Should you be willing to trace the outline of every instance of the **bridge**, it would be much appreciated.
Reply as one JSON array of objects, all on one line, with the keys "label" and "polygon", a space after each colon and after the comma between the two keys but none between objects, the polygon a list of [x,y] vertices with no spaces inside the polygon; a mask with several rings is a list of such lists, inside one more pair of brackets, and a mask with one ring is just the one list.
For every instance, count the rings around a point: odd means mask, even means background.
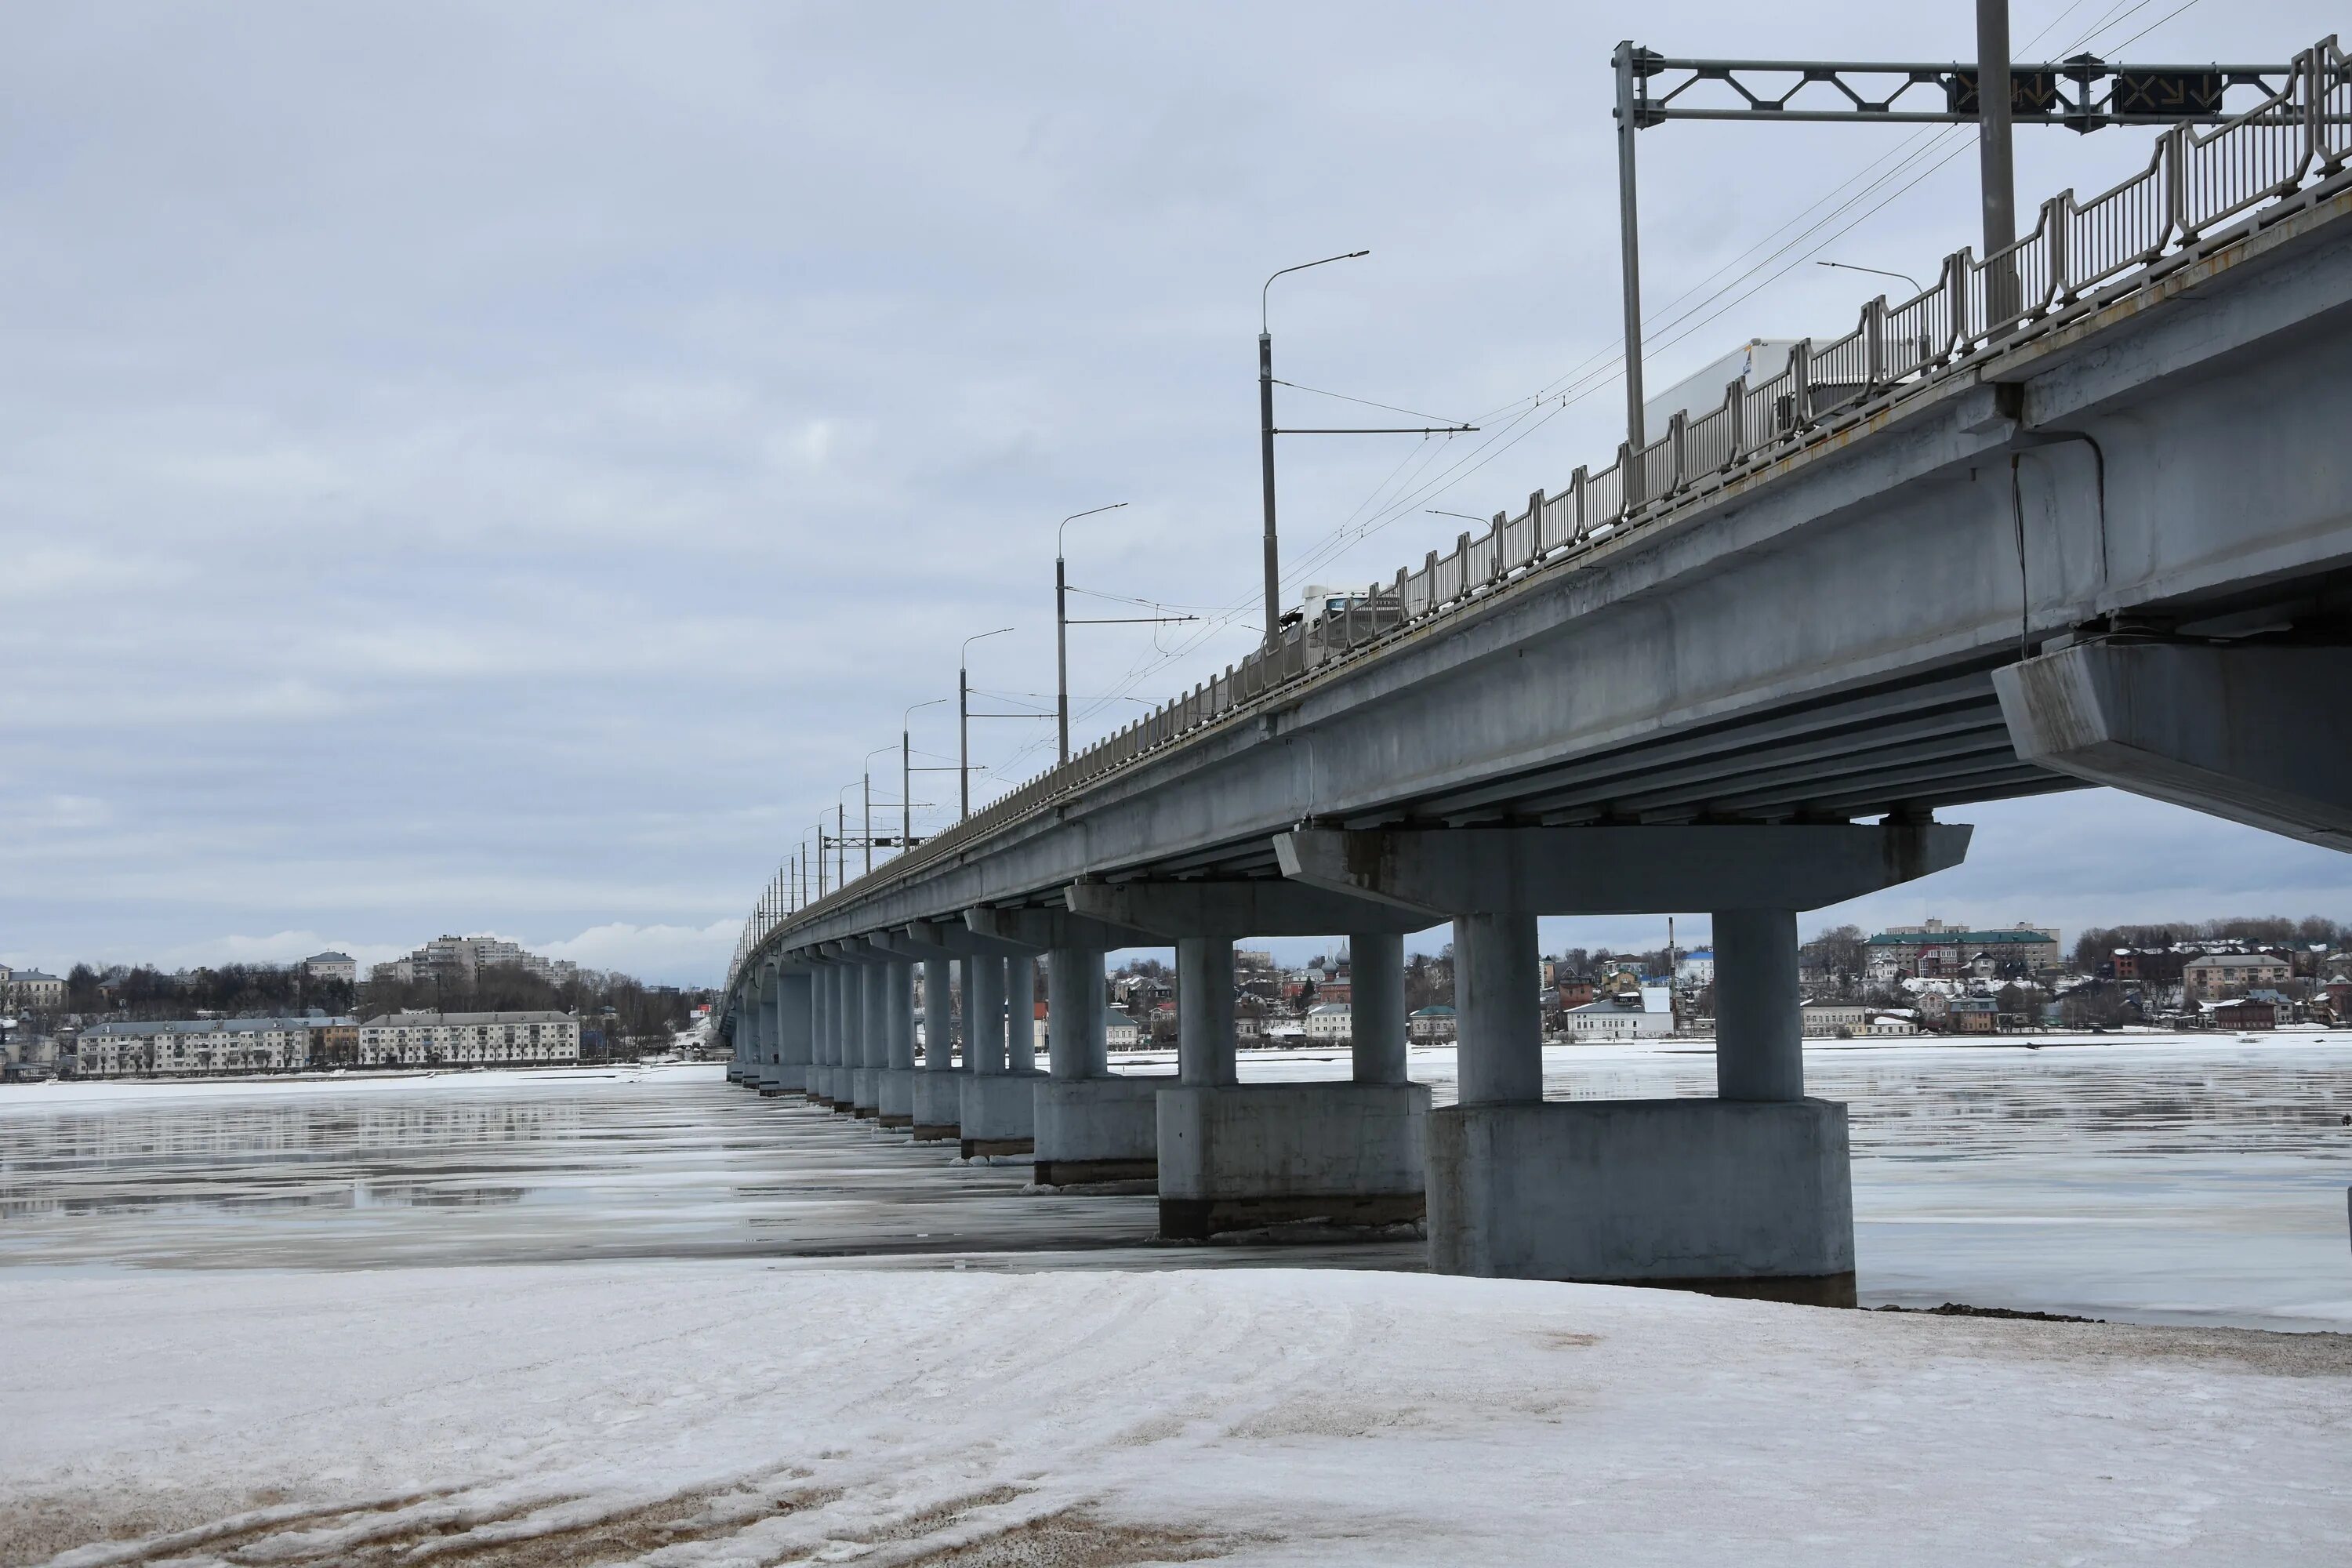
[{"label": "bridge", "polygon": [[[749,920],[726,984],[734,1078],[976,1152],[1029,1152],[1042,1184],[1155,1181],[1164,1234],[1187,1237],[1311,1215],[1370,1224],[1425,1217],[1433,1269],[1574,1279],[1709,1281],[1837,1300],[1853,1289],[1844,1108],[1806,1096],[1799,1034],[1797,914],[1958,864],[1971,830],[1937,816],[1976,802],[2106,784],[2339,848],[2352,847],[2352,734],[2312,700],[2352,689],[2344,630],[2352,588],[2352,72],[2330,38],[2246,114],[2164,132],[2146,170],[2103,194],[2052,197],[2025,237],[1988,256],[1956,252],[1916,298],[1870,300],[1845,337],[1800,345],[1782,373],[1723,399],[1403,569],[849,884],[804,905],[779,889]],[[1657,1101],[1543,1101],[1536,921],[1542,914],[1713,911],[1718,1098]],[[1353,956],[1355,1046],[1348,1084],[1238,1084],[1233,1020],[1234,942],[1285,933],[1346,936]],[[1106,951],[1138,944],[1176,949],[1181,1040],[1174,1079],[1110,1073],[1103,1033]],[[1450,921],[1456,955],[1460,1104],[1437,1111],[1405,1073],[1402,939]],[[1051,1037],[1041,1068],[1027,1025],[1034,955],[1045,955]],[[919,964],[931,1016],[919,1068],[911,982]],[[950,990],[962,994],[962,1039],[948,1039]]]}]

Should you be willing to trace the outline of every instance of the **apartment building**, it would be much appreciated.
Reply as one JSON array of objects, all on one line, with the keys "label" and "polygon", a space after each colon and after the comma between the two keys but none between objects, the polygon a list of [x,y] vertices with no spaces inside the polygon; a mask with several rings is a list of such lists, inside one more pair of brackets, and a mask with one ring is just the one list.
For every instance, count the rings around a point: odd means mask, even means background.
[{"label": "apartment building", "polygon": [[578,966],[572,961],[551,960],[522,949],[518,943],[496,937],[444,935],[425,943],[403,959],[375,966],[374,975],[407,983],[445,975],[461,975],[471,980],[484,968],[504,965],[515,966],[559,985],[577,979]]},{"label": "apartment building", "polygon": [[2196,1004],[2244,995],[2249,989],[2279,987],[2290,978],[2291,967],[2287,960],[2264,952],[2205,952],[2188,960],[2181,969],[2186,1002]]},{"label": "apartment building", "polygon": [[274,1017],[173,1021],[143,1023],[110,1022],[82,1030],[76,1047],[76,1075],[84,1078],[213,1076],[298,1070],[309,1065],[311,1019]]},{"label": "apartment building", "polygon": [[455,1065],[574,1065],[580,1060],[580,1026],[576,1016],[553,1011],[460,1013],[418,1010],[383,1016],[362,1022],[358,1029],[358,1065],[364,1067]]},{"label": "apartment building", "polygon": [[62,1007],[65,988],[63,979],[35,969],[13,969],[0,965],[0,1003],[11,1011],[44,1012]]},{"label": "apartment building", "polygon": [[1350,1002],[1321,1003],[1310,1007],[1304,1019],[1307,1041],[1314,1044],[1347,1043],[1352,1040],[1352,1007]]}]

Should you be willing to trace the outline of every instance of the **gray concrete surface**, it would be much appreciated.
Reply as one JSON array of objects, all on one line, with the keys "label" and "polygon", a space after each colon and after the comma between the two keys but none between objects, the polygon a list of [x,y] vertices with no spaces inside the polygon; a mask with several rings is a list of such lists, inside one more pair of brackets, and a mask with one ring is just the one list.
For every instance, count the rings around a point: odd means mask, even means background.
[{"label": "gray concrete surface", "polygon": [[1157,1170],[1161,1236],[1177,1240],[1312,1219],[1344,1225],[1384,1226],[1421,1219],[1425,1206],[1425,1131],[1430,1104],[1428,1087],[1408,1083],[1232,1084],[1164,1087],[1156,1095]]},{"label": "gray concrete surface", "polygon": [[1464,1104],[1431,1112],[1428,1135],[1430,1257],[1432,1271],[1481,1276],[1596,1281],[1812,1280],[1830,1295],[1853,1289],[1853,1249],[1850,1170],[1844,1107],[1818,1100],[1767,1104],[1696,1100]]}]

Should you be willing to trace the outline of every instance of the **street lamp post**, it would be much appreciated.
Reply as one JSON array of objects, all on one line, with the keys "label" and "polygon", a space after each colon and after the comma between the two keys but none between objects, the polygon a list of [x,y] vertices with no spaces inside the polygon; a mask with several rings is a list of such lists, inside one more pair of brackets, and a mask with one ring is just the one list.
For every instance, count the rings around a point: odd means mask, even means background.
[{"label": "street lamp post", "polygon": [[903,855],[911,848],[913,842],[911,832],[911,787],[910,739],[911,713],[923,708],[942,703],[948,700],[941,698],[917,703],[907,708],[902,717],[901,760],[902,784],[902,826],[899,847]]},{"label": "street lamp post", "polygon": [[864,874],[870,875],[873,869],[872,851],[874,847],[871,818],[871,776],[870,766],[873,757],[884,753],[892,749],[886,744],[866,753],[862,773],[863,806]]},{"label": "street lamp post", "polygon": [[1070,760],[1068,685],[1066,652],[1066,564],[1064,555],[1064,536],[1067,522],[1128,506],[1124,501],[1070,515],[1058,526],[1055,566],[1058,759],[1065,764]]},{"label": "street lamp post", "polygon": [[1275,434],[1270,331],[1267,315],[1267,300],[1272,281],[1286,274],[1370,254],[1366,248],[1284,268],[1269,276],[1261,290],[1261,332],[1258,342],[1263,506],[1263,552],[1265,607],[1265,646],[1271,649],[1278,637],[1280,595],[1275,470]]},{"label": "street lamp post", "polygon": [[969,784],[969,704],[968,658],[970,646],[975,641],[1009,633],[1015,628],[1004,627],[965,638],[960,655],[958,703],[960,739],[959,768],[960,781],[960,821],[970,817]]}]

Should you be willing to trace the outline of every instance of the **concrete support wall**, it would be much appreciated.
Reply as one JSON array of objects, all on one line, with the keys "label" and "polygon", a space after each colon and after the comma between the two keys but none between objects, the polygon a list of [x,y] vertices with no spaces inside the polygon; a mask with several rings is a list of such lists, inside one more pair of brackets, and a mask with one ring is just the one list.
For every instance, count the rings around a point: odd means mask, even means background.
[{"label": "concrete support wall", "polygon": [[1726,1100],[1790,1101],[1804,1098],[1797,916],[1790,910],[1716,910],[1713,916],[1718,1097]]},{"label": "concrete support wall", "polygon": [[1471,915],[1454,921],[1457,995],[1459,1095],[1463,1104],[1539,1101],[1542,1094],[1541,1028],[1537,921],[1533,915]]},{"label": "concrete support wall", "polygon": [[[1696,1100],[1463,1105],[1434,1111],[1429,1119],[1429,1268],[1437,1273],[1612,1282],[1740,1282],[1754,1293],[1852,1305],[1853,1251],[1845,1108],[1819,1100],[1764,1104]],[[1785,1292],[1759,1285],[1775,1279],[1806,1282]]]},{"label": "concrete support wall", "polygon": [[1418,1220],[1425,1210],[1425,1135],[1431,1091],[1421,1085],[1305,1083],[1164,1089],[1156,1100],[1160,1234],[1173,1239],[1196,1238],[1226,1231],[1310,1220],[1352,1225],[1388,1225]]},{"label": "concrete support wall", "polygon": [[1024,954],[1004,959],[1006,977],[1007,1042],[1010,1070],[1016,1075],[1035,1071],[1035,966],[1033,957]]},{"label": "concrete support wall", "polygon": [[1101,950],[1058,946],[1048,952],[1050,1072],[1059,1082],[1108,1076],[1104,1016],[1107,1006],[1107,987]]},{"label": "concrete support wall", "polygon": [[1234,963],[1233,940],[1223,937],[1185,937],[1176,941],[1179,1034],[1179,1082],[1186,1087],[1205,1088],[1233,1085],[1237,1082],[1236,1045],[1234,1024]]},{"label": "concrete support wall", "polygon": [[1407,1081],[1407,1022],[1404,988],[1403,937],[1399,933],[1349,933],[1352,989],[1352,1079],[1357,1084],[1398,1084]]},{"label": "concrete support wall", "polygon": [[1028,1154],[1034,1147],[1036,1074],[995,1073],[964,1076],[960,1079],[961,1100],[959,1115],[961,1145],[963,1157]]}]

